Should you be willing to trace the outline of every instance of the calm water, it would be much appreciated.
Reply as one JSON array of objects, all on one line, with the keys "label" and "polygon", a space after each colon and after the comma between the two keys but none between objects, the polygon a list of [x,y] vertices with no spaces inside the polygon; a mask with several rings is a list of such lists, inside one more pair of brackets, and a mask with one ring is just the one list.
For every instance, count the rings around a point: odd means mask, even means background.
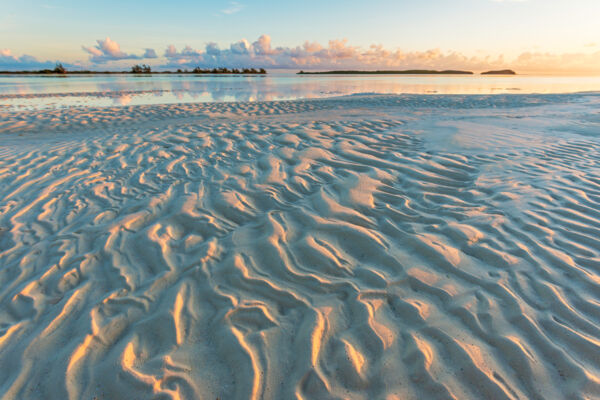
[{"label": "calm water", "polygon": [[267,76],[230,76],[158,75],[152,76],[108,75],[59,77],[55,76],[0,76],[0,109],[17,110],[79,106],[109,106],[190,102],[235,101],[260,101],[324,97],[361,93],[460,94],[529,93],[562,93],[586,91],[600,91],[600,77],[588,77],[518,76],[459,76],[385,75],[376,76],[350,75],[299,76],[294,74],[271,74]]}]

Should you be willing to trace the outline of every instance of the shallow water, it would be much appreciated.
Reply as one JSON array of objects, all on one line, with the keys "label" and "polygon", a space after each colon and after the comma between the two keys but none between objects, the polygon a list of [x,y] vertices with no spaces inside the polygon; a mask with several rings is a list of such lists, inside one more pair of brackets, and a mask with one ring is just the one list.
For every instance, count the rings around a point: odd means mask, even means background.
[{"label": "shallow water", "polygon": [[165,75],[143,76],[122,75],[72,76],[67,77],[49,76],[0,76],[0,109],[12,111],[39,109],[52,109],[76,106],[112,106],[233,101],[264,101],[327,97],[360,93],[410,94],[468,94],[527,93],[569,93],[585,91],[600,91],[600,77],[568,77],[520,75],[516,76],[445,76],[399,75],[363,76],[359,75],[321,76],[302,76],[281,73],[264,76],[223,76]]}]

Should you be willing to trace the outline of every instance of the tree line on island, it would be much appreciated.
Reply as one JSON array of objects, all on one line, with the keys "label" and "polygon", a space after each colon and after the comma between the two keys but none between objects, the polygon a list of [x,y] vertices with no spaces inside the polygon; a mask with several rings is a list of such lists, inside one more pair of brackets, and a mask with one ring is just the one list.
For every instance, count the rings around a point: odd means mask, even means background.
[{"label": "tree line on island", "polygon": [[[166,73],[189,74],[261,74],[263,75],[268,73],[264,68],[257,69],[253,68],[241,68],[243,69],[233,68],[231,69],[222,67],[218,68],[204,69],[197,67],[191,70],[185,69],[179,69],[175,72],[167,71],[161,71],[156,73]],[[144,64],[140,65],[134,65],[131,69],[130,73],[137,74],[146,74],[153,73],[150,66]]]},{"label": "tree line on island", "polygon": [[57,75],[80,74],[219,74],[242,75],[264,75],[268,72],[263,68],[258,69],[254,68],[226,68],[224,67],[208,69],[204,69],[197,67],[191,70],[185,69],[179,69],[176,71],[152,71],[151,66],[144,64],[137,64],[131,67],[130,71],[105,71],[75,70],[69,71],[60,63],[56,63],[55,68],[32,71],[0,71],[0,74],[50,74]]},{"label": "tree line on island", "polygon": [[67,72],[66,68],[60,63],[56,63],[54,69],[46,69],[35,71],[0,71],[0,73],[5,74],[66,74]]},{"label": "tree line on island", "polygon": [[178,69],[176,73],[206,74],[265,74],[268,72],[263,68],[258,69],[252,68],[246,68],[240,69],[234,68],[232,69],[224,68],[202,69],[197,67],[192,70],[184,70]]}]

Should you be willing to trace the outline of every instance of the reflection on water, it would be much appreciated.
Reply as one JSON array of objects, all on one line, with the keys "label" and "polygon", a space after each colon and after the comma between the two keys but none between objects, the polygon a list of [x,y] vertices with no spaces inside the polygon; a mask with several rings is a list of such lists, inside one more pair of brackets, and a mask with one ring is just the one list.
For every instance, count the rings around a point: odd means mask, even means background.
[{"label": "reflection on water", "polygon": [[116,106],[189,102],[234,101],[264,101],[322,97],[361,93],[458,94],[535,93],[561,93],[585,91],[600,91],[600,77],[503,76],[420,76],[396,75],[366,76],[362,75],[322,76],[298,76],[294,74],[273,74],[266,76],[229,76],[159,75],[151,76],[107,75],[58,77],[54,76],[0,76],[0,109],[15,110],[80,106]]}]

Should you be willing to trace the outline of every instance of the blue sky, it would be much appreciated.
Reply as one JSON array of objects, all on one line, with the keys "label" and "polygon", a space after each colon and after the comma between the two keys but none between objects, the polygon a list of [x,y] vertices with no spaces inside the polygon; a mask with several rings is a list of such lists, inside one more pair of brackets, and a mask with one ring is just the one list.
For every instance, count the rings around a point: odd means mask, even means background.
[{"label": "blue sky", "polygon": [[[7,1],[1,1],[0,25],[0,64],[29,55],[38,60],[56,60],[88,66],[119,67],[137,59],[155,65],[188,65],[208,63],[202,56],[208,43],[215,43],[222,51],[245,38],[250,45],[262,35],[270,36],[272,49],[279,48],[293,49],[306,43],[318,43],[327,49],[330,40],[346,40],[345,46],[353,48],[357,54],[375,45],[388,52],[412,53],[405,65],[417,63],[421,54],[434,50],[445,56],[439,62],[448,62],[447,54],[460,54],[461,58],[454,58],[454,63],[484,67],[485,60],[497,60],[501,54],[505,62],[515,59],[524,53],[542,55],[556,57],[577,54],[580,62],[589,64],[600,50],[600,0],[374,0],[369,2],[353,0],[331,0],[273,1],[269,0],[209,1],[106,0],[101,2],[62,0],[29,0]],[[122,57],[98,57],[82,48],[91,48],[108,37],[119,47]],[[180,51],[187,45],[195,52],[188,52],[187,57],[165,59],[164,52],[170,44]],[[287,58],[275,57],[267,61],[256,59],[254,63],[270,66],[279,61],[291,66],[297,53],[287,52]],[[338,65],[338,61],[324,60],[322,51],[318,57],[303,57],[301,63],[313,58],[316,66]],[[393,61],[384,61],[381,66],[403,66],[397,53]],[[157,58],[141,58],[147,48],[155,51]],[[339,66],[365,63],[357,59],[343,62]],[[231,55],[224,55],[218,62],[232,62]],[[376,66],[374,54],[369,60],[369,65]],[[236,57],[237,62],[242,62],[244,57]]]}]

